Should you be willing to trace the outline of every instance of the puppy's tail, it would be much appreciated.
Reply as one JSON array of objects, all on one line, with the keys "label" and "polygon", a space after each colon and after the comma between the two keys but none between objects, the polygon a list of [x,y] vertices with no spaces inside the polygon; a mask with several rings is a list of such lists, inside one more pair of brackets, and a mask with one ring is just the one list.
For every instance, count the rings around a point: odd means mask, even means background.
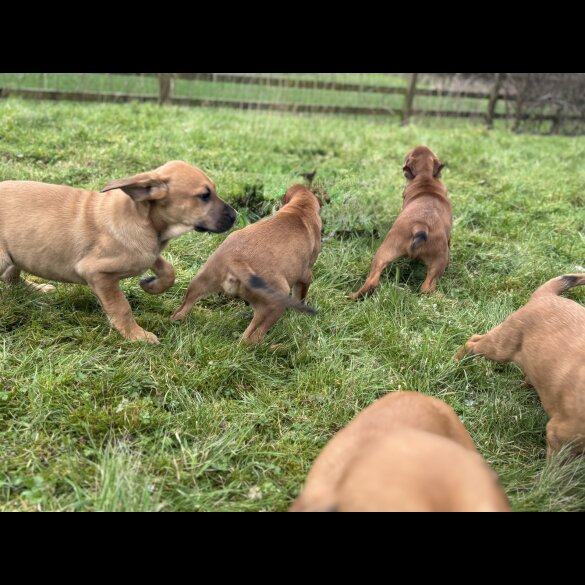
[{"label": "puppy's tail", "polygon": [[413,252],[418,249],[421,245],[427,241],[429,229],[427,225],[422,223],[415,223],[412,229],[412,237],[410,246],[410,250]]},{"label": "puppy's tail", "polygon": [[585,274],[581,273],[582,274],[573,274],[565,275],[551,279],[538,288],[533,294],[532,298],[550,294],[554,295],[558,295],[574,287],[581,286],[585,286]]},{"label": "puppy's tail", "polygon": [[244,261],[236,261],[230,267],[229,272],[233,274],[239,282],[248,288],[253,290],[257,294],[262,297],[268,302],[280,304],[303,313],[316,314],[316,309],[296,300],[292,297],[274,289]]}]

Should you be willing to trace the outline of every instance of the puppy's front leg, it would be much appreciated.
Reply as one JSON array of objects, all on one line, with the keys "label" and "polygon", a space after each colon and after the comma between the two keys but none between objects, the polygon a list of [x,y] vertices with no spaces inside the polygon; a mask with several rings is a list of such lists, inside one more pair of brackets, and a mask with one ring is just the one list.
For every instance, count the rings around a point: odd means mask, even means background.
[{"label": "puppy's front leg", "polygon": [[160,255],[156,260],[151,269],[155,274],[155,276],[143,277],[140,282],[140,285],[144,291],[150,294],[159,294],[170,288],[175,283],[175,272],[173,266]]},{"label": "puppy's front leg", "polygon": [[159,344],[158,338],[154,334],[144,330],[135,322],[130,305],[119,287],[119,279],[111,275],[102,273],[102,274],[93,275],[87,279],[89,285],[98,298],[111,324],[120,332],[122,336],[131,341],[144,341],[154,344]]}]

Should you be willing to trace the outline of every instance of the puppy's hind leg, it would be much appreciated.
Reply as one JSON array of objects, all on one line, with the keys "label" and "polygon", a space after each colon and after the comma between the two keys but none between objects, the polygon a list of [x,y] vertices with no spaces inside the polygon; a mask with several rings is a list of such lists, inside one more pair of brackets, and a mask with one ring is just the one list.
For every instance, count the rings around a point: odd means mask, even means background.
[{"label": "puppy's hind leg", "polygon": [[5,250],[0,249],[0,280],[8,284],[12,285],[17,284],[20,280],[19,276],[20,274],[20,270],[16,268],[9,254]]},{"label": "puppy's hind leg", "polygon": [[585,453],[585,434],[580,424],[572,424],[558,417],[553,416],[547,423],[546,430],[547,458],[549,458],[561,449],[564,445],[568,445],[572,456],[583,456]]},{"label": "puppy's hind leg", "polygon": [[280,317],[286,308],[282,305],[275,305],[273,304],[267,305],[263,303],[254,306],[254,316],[250,324],[242,336],[242,341],[249,344],[253,344],[258,343],[263,340],[267,332],[270,328]]},{"label": "puppy's hind leg", "polygon": [[[251,300],[251,304],[254,310],[254,315],[251,323],[241,337],[241,341],[250,344],[258,343],[263,340],[267,332],[270,328],[282,315],[286,308],[285,304],[278,303],[266,298],[258,298]],[[286,279],[282,278],[277,282],[272,282],[271,287],[283,295],[289,294],[289,286]]]},{"label": "puppy's hind leg", "polygon": [[448,253],[446,257],[442,257],[435,259],[427,265],[427,275],[425,280],[421,287],[421,293],[431,293],[435,292],[438,281],[445,271],[448,265]]},{"label": "puppy's hind leg", "polygon": [[378,287],[381,274],[387,265],[404,255],[404,251],[391,239],[388,236],[376,253],[373,259],[369,275],[363,286],[357,291],[347,296],[351,299],[358,299],[365,295],[370,293]]},{"label": "puppy's hind leg", "polygon": [[187,290],[183,303],[179,309],[171,316],[171,320],[182,320],[187,317],[195,303],[202,298],[208,296],[221,290],[221,284],[204,268],[193,278]]},{"label": "puppy's hind leg", "polygon": [[54,291],[55,287],[50,284],[38,284],[28,280],[21,278],[22,283],[26,286],[36,291],[44,293],[48,293]]},{"label": "puppy's hind leg", "polygon": [[308,268],[305,272],[302,277],[298,282],[293,285],[292,296],[297,300],[301,302],[305,302],[312,279],[312,269]]},{"label": "puppy's hind leg", "polygon": [[522,332],[518,327],[510,326],[507,320],[484,335],[474,335],[468,340],[463,348],[457,352],[456,359],[461,359],[464,355],[469,354],[475,355],[480,354],[488,359],[499,362],[504,362],[513,361],[516,354],[520,351],[522,344]]},{"label": "puppy's hind leg", "polygon": [[20,277],[20,270],[12,262],[12,260],[8,254],[0,250],[0,279],[10,285],[15,285],[21,283],[31,288],[40,292],[51,292],[56,288],[48,283],[43,285],[32,282]]}]

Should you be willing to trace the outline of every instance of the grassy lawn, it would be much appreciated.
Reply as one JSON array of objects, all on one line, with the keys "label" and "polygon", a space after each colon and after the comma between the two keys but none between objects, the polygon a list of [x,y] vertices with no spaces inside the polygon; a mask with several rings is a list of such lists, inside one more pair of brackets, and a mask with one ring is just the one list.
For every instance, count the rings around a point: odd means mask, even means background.
[{"label": "grassy lawn", "polygon": [[[171,159],[182,159],[201,167],[216,181],[220,194],[240,211],[239,225],[267,214],[299,172],[317,169],[333,200],[323,211],[323,247],[308,300],[320,310],[315,318],[287,312],[259,347],[245,348],[237,342],[252,316],[243,301],[214,296],[196,305],[187,323],[173,324],[168,318],[181,302],[188,282],[225,235],[189,234],[171,243],[165,255],[177,268],[177,285],[161,296],[145,295],[134,278],[122,284],[139,324],[161,337],[157,347],[128,343],[111,329],[88,287],[60,284],[50,296],[0,285],[0,510],[285,510],[298,492],[311,463],[330,437],[373,400],[391,390],[414,389],[442,398],[457,410],[484,456],[499,475],[515,510],[585,510],[585,462],[545,462],[545,414],[533,389],[523,387],[520,369],[475,358],[455,363],[452,355],[471,334],[485,332],[522,304],[542,281],[585,266],[585,138],[526,136],[464,124],[401,127],[381,119],[276,114],[139,105],[82,105],[4,100],[0,102],[0,179],[28,179],[100,189],[107,181],[151,169]],[[425,275],[423,267],[401,260],[385,271],[378,294],[357,304],[343,297],[363,283],[373,254],[401,208],[403,155],[416,144],[428,144],[447,164],[443,177],[451,195],[455,215],[451,263],[434,296],[424,298],[418,292]],[[576,288],[569,297],[585,304],[585,290]]]}]

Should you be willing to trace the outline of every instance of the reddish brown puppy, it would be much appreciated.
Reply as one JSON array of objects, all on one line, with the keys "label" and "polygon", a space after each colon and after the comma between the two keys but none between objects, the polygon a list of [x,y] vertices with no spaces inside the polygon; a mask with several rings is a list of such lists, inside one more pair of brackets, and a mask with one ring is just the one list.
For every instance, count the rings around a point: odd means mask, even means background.
[{"label": "reddish brown puppy", "polygon": [[[312,269],[320,251],[321,237],[320,200],[303,185],[294,185],[283,196],[281,209],[271,217],[232,233],[209,258],[189,285],[183,304],[171,318],[175,320],[185,319],[196,301],[211,294],[222,291],[229,295],[243,298],[251,304],[254,310],[254,317],[241,338],[248,343],[256,343],[262,340],[271,326],[278,320],[287,307],[306,312],[315,312],[304,304],[312,278]],[[290,297],[291,287],[294,293]]]},{"label": "reddish brown puppy", "polygon": [[290,511],[510,511],[509,503],[496,475],[487,465],[476,449],[472,439],[454,411],[442,401],[416,392],[393,392],[373,403],[333,437],[321,452],[309,472],[303,491],[291,506]]},{"label": "reddish brown puppy", "polygon": [[413,149],[407,154],[403,169],[407,182],[403,195],[404,202],[402,210],[374,257],[369,275],[363,286],[357,292],[350,294],[349,298],[360,298],[378,288],[381,273],[388,264],[403,256],[422,261],[427,266],[427,276],[421,288],[421,292],[426,293],[434,292],[438,281],[444,272],[449,262],[449,251],[452,222],[451,203],[447,195],[447,191],[440,179],[440,173],[443,165],[430,149],[424,146],[420,146]]},{"label": "reddish brown puppy", "polygon": [[574,454],[583,454],[585,450],[585,307],[571,300],[558,295],[573,287],[585,285],[585,274],[572,274],[555,278],[547,282],[535,291],[526,305],[513,313],[502,323],[484,335],[473,335],[456,355],[459,360],[466,354],[479,354],[491,360],[502,362],[514,362],[522,368],[526,376],[526,381],[534,387],[550,420],[547,425],[547,453],[549,457],[564,444],[571,444]]}]

